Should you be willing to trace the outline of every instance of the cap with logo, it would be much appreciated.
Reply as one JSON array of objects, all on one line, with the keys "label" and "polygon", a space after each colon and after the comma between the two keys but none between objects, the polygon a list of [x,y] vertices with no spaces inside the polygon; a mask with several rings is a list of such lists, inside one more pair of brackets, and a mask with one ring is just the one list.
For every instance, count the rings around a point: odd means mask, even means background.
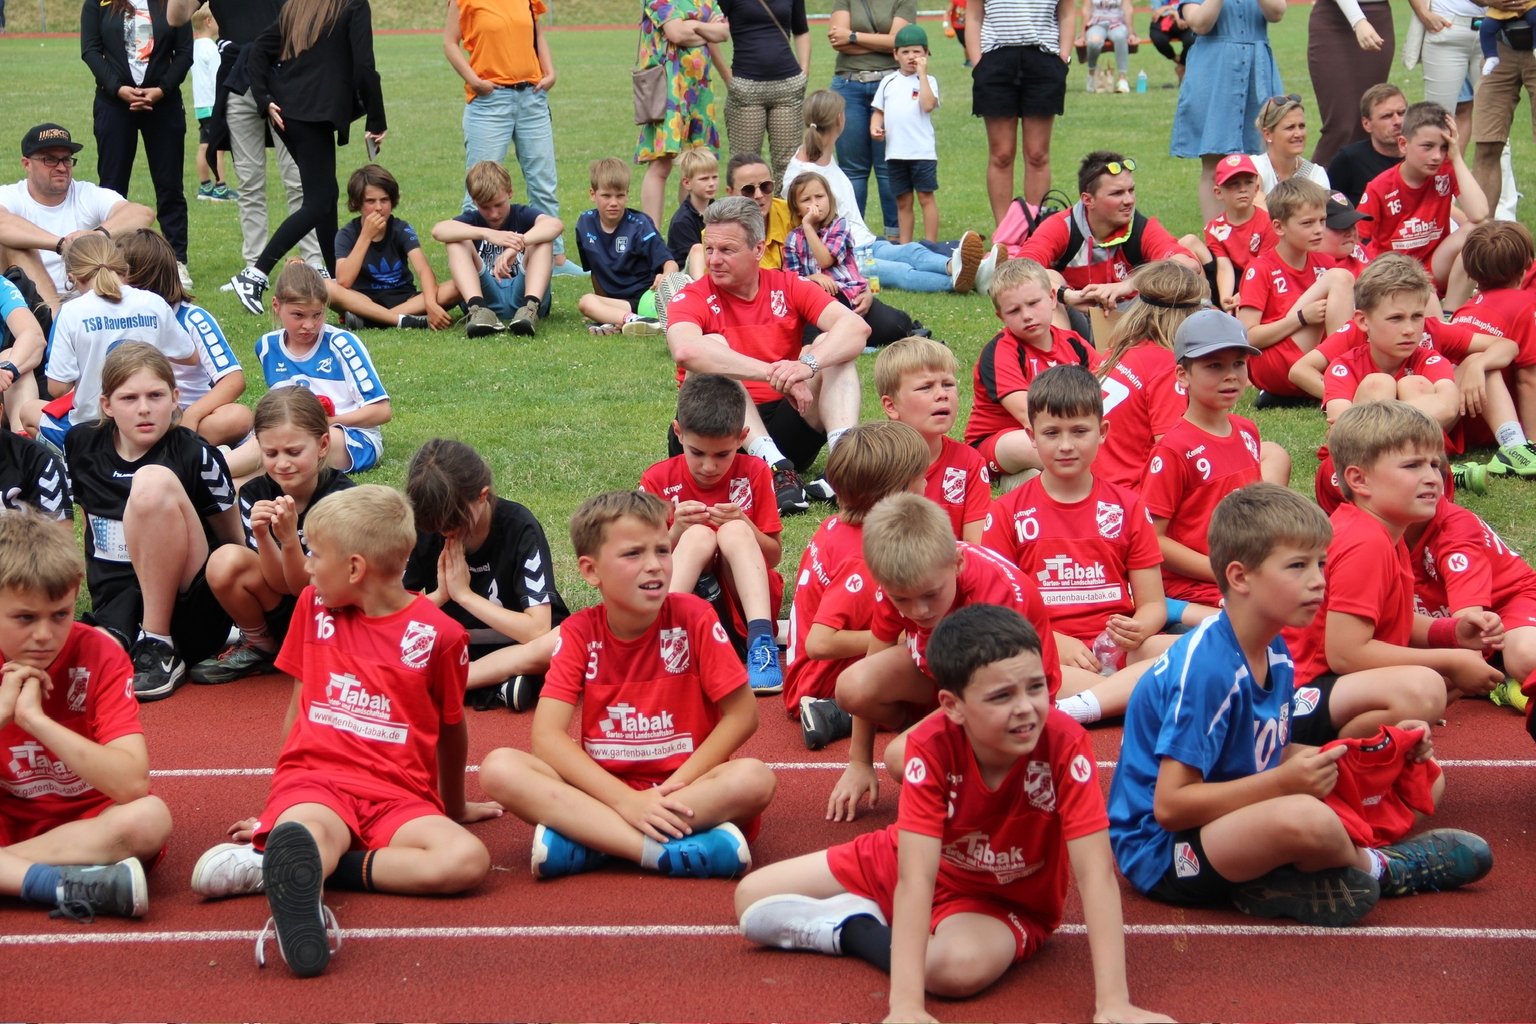
[{"label": "cap with logo", "polygon": [[72,153],[79,153],[85,146],[73,141],[69,131],[58,124],[46,123],[31,128],[23,137],[21,151],[22,157],[29,157],[39,150],[54,148],[66,148]]},{"label": "cap with logo", "polygon": [[1220,310],[1208,309],[1191,314],[1177,330],[1174,341],[1174,355],[1177,360],[1194,359],[1220,351],[1239,350],[1251,355],[1260,355],[1260,350],[1248,343],[1246,331],[1241,322],[1234,317]]},{"label": "cap with logo", "polygon": [[1361,221],[1374,221],[1373,216],[1358,212],[1343,192],[1335,191],[1330,193],[1326,209],[1326,226],[1334,230],[1341,231],[1347,230]]},{"label": "cap with logo", "polygon": [[898,31],[893,42],[893,49],[910,46],[918,46],[929,47],[929,41],[925,30],[917,24],[908,24]]},{"label": "cap with logo", "polygon": [[1215,184],[1219,186],[1224,184],[1233,177],[1242,174],[1251,174],[1259,178],[1259,172],[1251,157],[1244,154],[1234,154],[1223,158],[1218,162],[1215,174]]}]

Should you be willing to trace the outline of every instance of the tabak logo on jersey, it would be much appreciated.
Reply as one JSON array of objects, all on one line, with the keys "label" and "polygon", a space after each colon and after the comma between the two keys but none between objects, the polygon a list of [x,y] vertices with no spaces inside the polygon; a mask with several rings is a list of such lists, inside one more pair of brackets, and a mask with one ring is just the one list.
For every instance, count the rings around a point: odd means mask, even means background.
[{"label": "tabak logo on jersey", "polygon": [[386,719],[390,718],[392,707],[390,699],[386,696],[370,693],[360,680],[349,673],[331,673],[326,689],[326,697],[329,704],[359,714]]},{"label": "tabak logo on jersey", "polygon": [[987,834],[978,831],[969,833],[943,846],[941,854],[945,860],[965,870],[994,875],[997,884],[1005,885],[1036,873],[1045,865],[1044,859],[1032,864],[1017,845],[1004,850],[994,850]]},{"label": "tabak logo on jersey", "polygon": [[664,666],[670,674],[680,674],[687,671],[690,665],[690,648],[688,636],[685,627],[675,627],[661,629],[659,640],[660,653]]},{"label": "tabak logo on jersey", "polygon": [[1093,585],[1103,584],[1106,579],[1106,572],[1102,564],[1096,562],[1091,565],[1078,563],[1068,555],[1058,555],[1042,560],[1046,568],[1036,573],[1039,583],[1050,586],[1074,586],[1082,584]]},{"label": "tabak logo on jersey", "polygon": [[1400,251],[1419,248],[1440,237],[1444,233],[1436,218],[1425,219],[1415,216],[1403,220],[1393,241],[1393,248]]},{"label": "tabak logo on jersey", "polygon": [[608,717],[599,722],[599,728],[607,735],[619,734],[628,738],[645,739],[671,736],[674,729],[674,719],[670,712],[664,710],[656,715],[647,715],[628,703],[606,707]]},{"label": "tabak logo on jersey", "polygon": [[744,477],[731,477],[729,484],[728,492],[730,501],[738,506],[743,511],[751,511],[753,506],[753,494],[749,478]]},{"label": "tabak logo on jersey", "polygon": [[942,488],[945,499],[952,504],[964,504],[966,493],[966,478],[964,469],[956,467],[946,467],[942,481]]},{"label": "tabak logo on jersey", "polygon": [[66,697],[69,710],[73,712],[83,712],[86,707],[90,676],[90,669],[83,667],[70,667],[68,671],[69,684]]},{"label": "tabak logo on jersey", "polygon": [[1245,446],[1253,459],[1260,460],[1260,449],[1257,439],[1247,431],[1241,430],[1239,432]]},{"label": "tabak logo on jersey", "polygon": [[1107,539],[1116,539],[1121,535],[1124,519],[1124,510],[1121,505],[1100,500],[1097,504],[1096,517],[1098,530],[1101,536]]},{"label": "tabak logo on jersey", "polygon": [[410,620],[400,641],[401,661],[409,668],[419,670],[425,667],[430,658],[436,640],[436,630],[434,626],[414,620]]},{"label": "tabak logo on jersey", "polygon": [[88,792],[92,787],[61,761],[50,758],[46,749],[35,740],[30,739],[9,748],[11,758],[7,766],[11,779],[0,779],[0,787],[14,796],[26,799],[48,796],[74,797]]},{"label": "tabak logo on jersey", "polygon": [[1046,761],[1032,760],[1027,765],[1024,784],[1026,796],[1034,807],[1048,813],[1054,813],[1056,809],[1056,796],[1050,764]]}]

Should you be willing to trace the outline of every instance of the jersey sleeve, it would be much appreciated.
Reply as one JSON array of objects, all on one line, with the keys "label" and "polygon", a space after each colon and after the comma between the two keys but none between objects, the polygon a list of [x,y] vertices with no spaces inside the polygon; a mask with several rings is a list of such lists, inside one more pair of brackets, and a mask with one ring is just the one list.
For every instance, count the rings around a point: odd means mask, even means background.
[{"label": "jersey sleeve", "polygon": [[1163,560],[1157,536],[1150,513],[1144,501],[1136,501],[1126,513],[1126,521],[1130,534],[1127,555],[1127,570],[1136,570],[1160,566]]},{"label": "jersey sleeve", "polygon": [[512,592],[517,594],[524,609],[552,604],[557,597],[552,558],[543,528],[529,513],[529,520],[519,532],[513,548],[515,565],[508,566],[515,572],[516,578],[505,582],[513,585]]},{"label": "jersey sleeve", "polygon": [[791,303],[807,323],[816,324],[827,307],[834,303],[834,299],[818,286],[798,277],[792,279],[787,290]]},{"label": "jersey sleeve", "polygon": [[883,596],[883,592],[877,587],[874,602],[874,611],[871,621],[871,630],[874,638],[888,644],[895,644],[905,629],[905,623],[890,601]]},{"label": "jersey sleeve", "polygon": [[[429,534],[418,530],[416,543],[408,559],[401,583],[407,590],[420,593],[425,593],[436,587],[437,578],[436,567],[441,548],[439,535]],[[243,513],[246,506],[243,488],[241,501]]]},{"label": "jersey sleeve", "polygon": [[351,352],[343,355],[354,385],[361,396],[363,406],[389,398],[367,349],[354,334],[349,344]]},{"label": "jersey sleeve", "polygon": [[1141,241],[1142,254],[1145,261],[1152,261],[1164,259],[1179,255],[1187,256],[1193,259],[1193,254],[1179,244],[1177,239],[1153,217],[1148,219],[1143,231]]},{"label": "jersey sleeve", "polygon": [[[1078,727],[1074,734],[1061,723],[1062,731],[1072,737],[1063,742],[1056,773],[1057,813],[1061,822],[1063,839],[1069,841],[1107,829],[1109,824],[1102,790],[1099,784],[1094,751],[1086,731]],[[1053,711],[1047,722],[1047,728],[1056,728],[1059,720],[1056,716],[1067,717],[1062,713]]]},{"label": "jersey sleeve", "polygon": [[1230,237],[1231,228],[1227,225],[1228,235],[1219,238],[1213,230],[1214,221],[1206,224],[1203,230],[1204,241],[1213,258],[1225,257],[1230,258],[1226,245],[1225,237]]},{"label": "jersey sleeve", "polygon": [[750,485],[752,490],[753,506],[749,515],[759,530],[768,535],[782,533],[783,527],[773,486],[771,471],[762,459],[750,458]]},{"label": "jersey sleeve", "polygon": [[894,75],[887,75],[880,83],[874,96],[870,101],[870,107],[883,113],[885,109],[886,101],[886,94],[890,84],[900,76]]},{"label": "jersey sleeve", "polygon": [[[1398,561],[1384,538],[1380,544],[1361,544],[1357,533],[1354,543],[1331,545],[1328,552],[1327,578],[1337,584],[1328,590],[1328,612],[1339,612],[1354,615],[1377,625],[1388,614],[1387,587],[1388,575],[1397,571]],[[1347,580],[1347,585],[1337,585]]]},{"label": "jersey sleeve", "polygon": [[1239,307],[1252,307],[1262,311],[1267,308],[1270,286],[1269,277],[1260,273],[1260,267],[1257,262],[1250,264],[1244,275],[1239,291]]},{"label": "jersey sleeve", "polygon": [[1187,392],[1179,382],[1175,364],[1170,362],[1161,372],[1148,376],[1147,394],[1149,410],[1149,420],[1152,436],[1159,437],[1166,434],[1180,422],[1187,407]]},{"label": "jersey sleeve", "polygon": [[670,460],[664,460],[649,467],[643,472],[637,487],[638,490],[660,497],[664,494],[667,483],[665,478],[664,469]]},{"label": "jersey sleeve", "polygon": [[289,627],[275,662],[276,669],[296,679],[302,679],[304,664],[304,644],[309,635],[309,622],[314,613],[315,591],[312,585],[305,588],[298,597]]},{"label": "jersey sleeve", "polygon": [[1228,732],[1232,727],[1230,703],[1227,699],[1232,680],[1223,681],[1213,678],[1202,667],[1192,648],[1186,648],[1185,655],[1188,660],[1181,667],[1165,661],[1163,671],[1182,673],[1183,678],[1176,692],[1177,706],[1166,711],[1156,739],[1153,753],[1156,758],[1170,757],[1206,775],[1216,766]]},{"label": "jersey sleeve", "polygon": [[695,324],[706,333],[710,333],[710,313],[706,290],[710,285],[707,280],[699,284],[698,288],[687,286],[677,294],[668,306],[668,323],[673,324],[683,322]]},{"label": "jersey sleeve", "polygon": [[666,262],[674,260],[672,254],[667,247],[666,242],[659,229],[646,218],[648,234],[641,240],[649,258],[649,267],[653,273],[660,273],[663,269]]},{"label": "jersey sleeve", "polygon": [[1001,332],[985,345],[976,367],[977,381],[985,390],[985,396],[995,403],[1000,403],[1003,398],[1011,394],[1028,390],[1029,383],[1019,362],[1015,345],[1003,345],[1007,339],[1006,332]]},{"label": "jersey sleeve", "polygon": [[76,345],[76,334],[80,326],[78,320],[68,314],[68,307],[64,306],[56,318],[48,340],[45,375],[48,379],[65,383],[76,383],[80,375]]},{"label": "jersey sleeve", "polygon": [[691,603],[689,628],[695,650],[699,651],[699,675],[704,696],[716,704],[727,695],[747,684],[746,669],[735,653],[725,629],[714,610],[701,601]]},{"label": "jersey sleeve", "polygon": [[412,225],[397,218],[395,222],[396,228],[396,243],[401,253],[407,255],[412,252],[421,249],[421,244],[418,236]]},{"label": "jersey sleeve", "polygon": [[1372,226],[1381,220],[1383,212],[1382,200],[1377,188],[1374,178],[1367,186],[1357,206],[1357,212],[1368,216],[1358,222],[1357,229],[1361,244],[1369,249],[1373,237]]},{"label": "jersey sleeve", "polygon": [[577,704],[583,692],[586,661],[587,626],[591,616],[577,613],[562,624],[556,648],[546,675],[541,697],[553,698],[572,705]]},{"label": "jersey sleeve", "polygon": [[107,642],[93,643],[92,681],[88,691],[87,716],[92,741],[104,745],[123,736],[144,733],[132,684],[133,668],[126,653],[115,643],[98,636],[92,638]]},{"label": "jersey sleeve", "polygon": [[1356,378],[1350,363],[1345,358],[1339,358],[1330,363],[1324,375],[1324,390],[1323,403],[1325,407],[1330,402],[1337,400],[1353,400],[1360,383]]},{"label": "jersey sleeve", "polygon": [[1184,474],[1184,460],[1171,449],[1158,445],[1152,449],[1142,483],[1141,494],[1146,507],[1154,517],[1171,519],[1181,505],[1186,490]]},{"label": "jersey sleeve", "polygon": [[194,307],[187,311],[185,326],[188,333],[196,344],[200,361],[211,379],[215,382],[232,373],[241,370],[241,365],[216,320],[205,309]]},{"label": "jersey sleeve", "polygon": [[910,735],[904,753],[906,760],[898,802],[897,827],[901,830],[942,839],[948,812],[948,767],[928,739]]},{"label": "jersey sleeve", "polygon": [[530,206],[518,204],[511,204],[508,221],[504,226],[503,230],[525,233],[534,228],[538,217],[543,211]]},{"label": "jersey sleeve", "polygon": [[78,185],[89,186],[82,189],[82,207],[94,222],[88,226],[83,223],[79,226],[85,230],[91,230],[108,220],[113,210],[119,203],[126,202],[126,198],[114,190],[83,182],[77,182]]},{"label": "jersey sleeve", "polygon": [[21,495],[23,500],[37,508],[45,517],[60,521],[73,519],[73,504],[71,500],[68,478],[60,458],[41,445],[23,441],[17,448],[23,455],[25,480],[30,481],[30,494]]},{"label": "jersey sleeve", "polygon": [[1447,595],[1447,606],[1453,613],[1467,607],[1476,606],[1493,611],[1493,568],[1480,523],[1474,516],[1450,516],[1441,528],[1434,547],[1435,568],[1439,575]]},{"label": "jersey sleeve", "polygon": [[1070,210],[1050,217],[1040,224],[1019,249],[1017,257],[1032,259],[1048,268],[1052,267],[1065,251],[1070,235],[1067,220]]},{"label": "jersey sleeve", "polygon": [[360,230],[361,218],[356,218],[338,230],[335,241],[334,252],[336,259],[344,259],[351,254],[360,236]]},{"label": "jersey sleeve", "polygon": [[164,301],[156,296],[155,308],[160,324],[157,346],[168,359],[184,359],[197,353],[193,340]]},{"label": "jersey sleeve", "polygon": [[1420,360],[1416,372],[1431,382],[1450,381],[1454,382],[1454,367],[1448,359],[1439,353],[1435,352]]},{"label": "jersey sleeve", "polygon": [[821,624],[838,631],[869,629],[873,611],[873,595],[875,587],[861,559],[850,558],[834,570],[831,583],[825,590],[813,618],[813,624]]},{"label": "jersey sleeve", "polygon": [[1464,324],[1429,321],[1434,349],[1453,362],[1458,364],[1464,361],[1471,352],[1471,344],[1477,332]]},{"label": "jersey sleeve", "polygon": [[7,279],[0,277],[0,321],[6,320],[10,314],[18,309],[26,309],[26,304],[24,298],[18,289]]},{"label": "jersey sleeve", "polygon": [[990,504],[982,541],[982,545],[1002,555],[1015,564],[1019,561],[1020,548],[1014,532],[1011,512],[1001,501],[993,500]]},{"label": "jersey sleeve", "polygon": [[985,463],[978,457],[976,463],[967,470],[965,501],[962,523],[967,524],[986,520],[992,504],[989,475]]},{"label": "jersey sleeve", "polygon": [[435,700],[440,710],[440,722],[444,725],[455,725],[463,720],[464,696],[468,673],[469,659],[468,634],[461,627],[456,629],[452,641],[435,652],[432,688]]},{"label": "jersey sleeve", "polygon": [[193,479],[193,485],[188,491],[188,496],[199,516],[208,518],[223,512],[235,505],[235,492],[222,451],[194,436],[190,438],[195,446],[197,466]]}]

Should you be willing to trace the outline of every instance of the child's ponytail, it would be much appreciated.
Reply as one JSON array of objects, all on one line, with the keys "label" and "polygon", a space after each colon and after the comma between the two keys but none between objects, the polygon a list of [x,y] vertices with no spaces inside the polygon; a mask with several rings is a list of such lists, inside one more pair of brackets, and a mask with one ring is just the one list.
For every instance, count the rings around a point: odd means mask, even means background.
[{"label": "child's ponytail", "polygon": [[81,288],[88,287],[99,296],[111,302],[121,302],[123,284],[129,273],[128,265],[121,252],[113,241],[101,233],[93,232],[79,237],[66,248],[64,258],[66,271]]},{"label": "child's ponytail", "polygon": [[841,96],[829,90],[817,90],[806,97],[803,107],[803,119],[806,126],[802,143],[809,162],[816,163],[832,149],[828,138],[834,132],[844,115],[845,102]]}]

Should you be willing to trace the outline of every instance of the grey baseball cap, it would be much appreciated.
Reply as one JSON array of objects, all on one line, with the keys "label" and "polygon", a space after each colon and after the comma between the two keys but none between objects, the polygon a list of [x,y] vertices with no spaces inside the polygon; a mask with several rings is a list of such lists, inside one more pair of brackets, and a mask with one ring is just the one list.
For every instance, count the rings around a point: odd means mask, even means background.
[{"label": "grey baseball cap", "polygon": [[1239,320],[1220,310],[1206,309],[1194,313],[1181,324],[1176,333],[1174,343],[1174,354],[1177,360],[1193,359],[1219,351],[1236,349],[1251,355],[1260,355],[1260,350],[1248,343],[1246,331]]}]

